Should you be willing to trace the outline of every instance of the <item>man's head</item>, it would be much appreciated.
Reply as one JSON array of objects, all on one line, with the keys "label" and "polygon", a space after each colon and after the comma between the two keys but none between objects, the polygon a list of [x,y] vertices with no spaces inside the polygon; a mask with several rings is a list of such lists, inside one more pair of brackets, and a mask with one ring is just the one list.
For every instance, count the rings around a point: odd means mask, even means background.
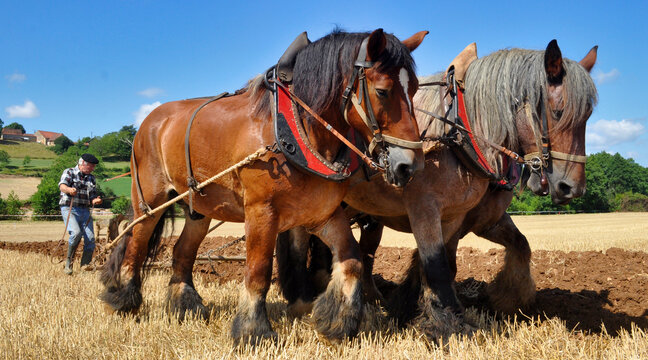
[{"label": "man's head", "polygon": [[86,153],[81,156],[81,157],[78,162],[78,166],[82,173],[86,174],[90,174],[95,168],[99,161],[95,156],[91,154]]}]

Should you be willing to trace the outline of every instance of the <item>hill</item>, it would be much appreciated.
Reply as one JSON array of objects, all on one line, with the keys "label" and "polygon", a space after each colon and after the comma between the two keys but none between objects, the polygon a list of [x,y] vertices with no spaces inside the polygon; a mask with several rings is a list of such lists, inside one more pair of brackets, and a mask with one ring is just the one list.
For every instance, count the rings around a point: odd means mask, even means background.
[{"label": "hill", "polygon": [[58,156],[48,147],[42,144],[34,142],[25,142],[5,140],[0,140],[0,150],[3,150],[7,152],[11,158],[19,158],[21,159],[28,155],[33,159],[53,159]]}]

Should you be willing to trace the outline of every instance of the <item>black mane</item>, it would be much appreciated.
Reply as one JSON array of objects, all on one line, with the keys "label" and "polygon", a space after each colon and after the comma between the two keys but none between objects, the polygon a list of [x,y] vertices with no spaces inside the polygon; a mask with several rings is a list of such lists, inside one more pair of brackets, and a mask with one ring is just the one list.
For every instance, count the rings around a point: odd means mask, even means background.
[{"label": "black mane", "polygon": [[[307,46],[297,56],[294,70],[293,81],[295,93],[311,107],[316,113],[321,113],[332,106],[339,106],[343,90],[345,77],[349,77],[352,71],[362,41],[370,35],[370,33],[347,33],[336,29],[331,33]],[[413,79],[415,75],[415,65],[408,48],[397,39],[394,35],[385,33],[387,42],[385,50],[377,60],[380,71],[396,68],[405,68]]]}]

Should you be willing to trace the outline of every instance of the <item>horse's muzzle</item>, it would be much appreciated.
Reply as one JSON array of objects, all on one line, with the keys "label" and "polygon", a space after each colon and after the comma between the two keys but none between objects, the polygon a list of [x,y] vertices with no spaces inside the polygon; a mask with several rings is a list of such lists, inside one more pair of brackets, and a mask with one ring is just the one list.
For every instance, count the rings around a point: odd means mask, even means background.
[{"label": "horse's muzzle", "polygon": [[416,150],[406,149],[398,146],[390,145],[388,148],[389,154],[387,158],[389,165],[386,172],[386,178],[389,183],[398,187],[403,187],[408,183],[417,171],[423,169],[424,163],[423,154],[421,150]]}]

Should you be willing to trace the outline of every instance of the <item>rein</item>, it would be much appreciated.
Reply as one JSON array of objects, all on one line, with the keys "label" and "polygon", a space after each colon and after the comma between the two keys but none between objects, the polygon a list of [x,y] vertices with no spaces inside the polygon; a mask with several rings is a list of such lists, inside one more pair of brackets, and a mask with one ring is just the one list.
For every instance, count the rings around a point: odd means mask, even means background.
[{"label": "rein", "polygon": [[372,169],[385,172],[385,168],[380,165],[367,156],[345,137],[336,130],[325,120],[308,106],[305,102],[295,95],[292,90],[278,79],[271,79],[267,81],[272,82],[287,92],[291,98],[312,116],[329,131],[353,151]]},{"label": "rein", "polygon": [[[495,143],[488,139],[479,135],[475,134],[461,125],[454,122],[444,117],[419,108],[414,109],[443,122],[457,129],[483,141],[483,142],[501,152],[512,159],[516,162],[522,164],[526,162],[520,155],[513,151],[508,149],[505,147]],[[428,137],[426,137],[421,140],[426,141],[430,141],[443,140],[443,139]]]},{"label": "rein", "polygon": [[[110,243],[102,249],[100,253],[93,257],[92,264],[105,253],[114,247],[123,236],[129,232],[135,225],[161,211],[188,196],[192,193],[191,188],[183,193],[178,195],[172,199],[155,208],[148,211],[142,211],[145,213],[134,220]],[[235,170],[258,160],[268,152],[276,150],[274,145],[259,149],[242,160],[208,179],[196,185],[196,191],[199,191],[206,186],[225,175]]]}]

